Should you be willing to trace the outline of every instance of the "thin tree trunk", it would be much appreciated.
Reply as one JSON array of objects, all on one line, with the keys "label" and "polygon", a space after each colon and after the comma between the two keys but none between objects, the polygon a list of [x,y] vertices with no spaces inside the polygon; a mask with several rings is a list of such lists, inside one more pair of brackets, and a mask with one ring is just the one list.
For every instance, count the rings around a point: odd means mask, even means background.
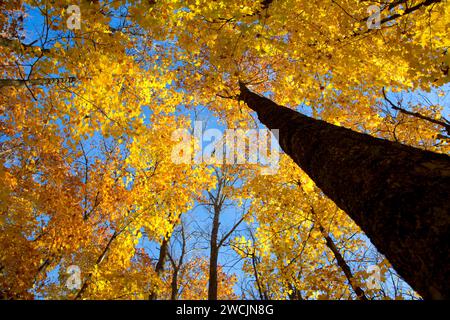
[{"label": "thin tree trunk", "polygon": [[252,266],[254,274],[255,280],[260,298],[260,300],[268,300],[268,297],[266,291],[264,290],[263,289],[260,282],[259,275],[257,268],[256,257],[254,253],[253,253],[251,257],[252,261]]},{"label": "thin tree trunk", "polygon": [[[159,253],[158,261],[155,267],[155,272],[159,277],[164,270],[164,267],[168,251],[168,247],[169,241],[168,237],[165,237],[162,242]],[[152,291],[149,296],[149,300],[157,300],[158,296],[156,291]]]},{"label": "thin tree trunk", "polygon": [[[253,272],[258,291],[260,298],[260,300],[269,300],[267,291],[264,289],[263,291],[261,280],[260,282],[258,267],[258,262],[256,254],[256,249],[254,249],[254,250],[251,254],[251,259]],[[250,230],[249,229],[251,239],[255,244],[256,240],[252,231]]]},{"label": "thin tree trunk", "polygon": [[174,268],[171,283],[171,300],[177,300],[178,294],[178,269],[176,268]]},{"label": "thin tree trunk", "polygon": [[308,117],[288,108],[278,105],[271,100],[251,92],[244,84],[240,83],[241,92],[239,96],[252,110],[256,111],[261,122],[271,129],[278,129],[280,146],[315,182],[317,186],[358,224],[381,253],[385,255],[399,274],[425,299],[441,299],[450,298],[449,228],[450,224],[450,156],[425,151],[398,143],[376,138]]},{"label": "thin tree trunk", "polygon": [[354,278],[350,268],[346,261],[337,248],[334,242],[329,235],[320,224],[319,228],[322,234],[326,241],[326,245],[332,252],[336,260],[338,265],[344,273],[351,287],[356,294],[359,300],[364,300],[364,301],[368,300],[365,294],[363,289],[354,283]]},{"label": "thin tree trunk", "polygon": [[214,209],[214,213],[210,244],[210,258],[209,275],[208,296],[208,300],[217,300],[218,290],[218,274],[217,270],[218,266],[218,252],[219,250],[218,241],[219,221],[221,208],[218,208],[215,204]]},{"label": "thin tree trunk", "polygon": [[[113,242],[117,237],[123,230],[119,232],[114,231],[113,235],[112,235],[107,244],[100,255],[97,259],[95,263],[96,266],[98,266],[102,263],[106,256],[106,255],[110,248]],[[92,273],[89,273],[86,280],[83,282],[82,286],[75,296],[74,300],[76,300],[80,299],[90,284]]]},{"label": "thin tree trunk", "polygon": [[181,252],[179,257],[177,261],[176,262],[174,258],[169,250],[167,252],[167,256],[168,256],[173,269],[172,275],[171,286],[171,300],[177,300],[179,292],[178,281],[178,276],[181,269],[183,265],[186,252],[186,236],[184,226],[182,221],[180,228],[181,228]]}]

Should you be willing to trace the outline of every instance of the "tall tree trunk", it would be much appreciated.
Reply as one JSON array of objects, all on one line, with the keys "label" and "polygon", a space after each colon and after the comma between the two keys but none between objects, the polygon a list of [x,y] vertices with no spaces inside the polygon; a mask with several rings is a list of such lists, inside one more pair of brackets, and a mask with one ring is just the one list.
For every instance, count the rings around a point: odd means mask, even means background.
[{"label": "tall tree trunk", "polygon": [[256,111],[261,122],[271,129],[279,129],[279,141],[282,148],[315,182],[319,188],[354,220],[366,234],[381,253],[385,255],[400,275],[425,299],[441,299],[450,298],[449,228],[450,224],[450,156],[425,151],[398,143],[376,138],[308,117],[288,108],[278,105],[270,100],[252,92],[241,82],[239,99],[244,101],[252,110]]},{"label": "tall tree trunk", "polygon": [[[155,272],[159,277],[164,270],[164,267],[168,251],[169,238],[165,237],[162,242],[159,253],[158,261],[155,267]],[[149,300],[157,300],[158,296],[156,291],[152,291],[149,296]]]},{"label": "tall tree trunk", "polygon": [[209,273],[208,296],[208,300],[217,300],[218,288],[218,250],[219,252],[218,240],[219,222],[221,209],[216,204],[214,207],[214,213],[212,229],[210,243],[210,258]]}]

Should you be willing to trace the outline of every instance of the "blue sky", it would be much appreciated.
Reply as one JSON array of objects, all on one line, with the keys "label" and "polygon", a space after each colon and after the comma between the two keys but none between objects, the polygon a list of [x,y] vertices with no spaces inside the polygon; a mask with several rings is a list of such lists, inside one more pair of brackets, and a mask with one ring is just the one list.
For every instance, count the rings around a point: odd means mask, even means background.
[{"label": "blue sky", "polygon": [[[443,114],[448,118],[450,113],[450,84],[429,93],[423,92],[416,92],[410,96],[413,102],[423,102],[427,100],[434,104],[440,104],[444,106],[444,110]],[[43,17],[37,9],[27,8],[28,16],[25,20],[25,36],[24,43],[30,43],[39,38],[44,21]],[[227,128],[205,107],[200,107],[195,119],[193,111],[180,111],[180,115],[185,114],[190,116],[192,120],[201,120],[205,121],[206,128],[214,128],[223,131]],[[211,223],[211,216],[205,206],[197,206],[191,212],[185,213],[196,223],[195,230],[209,230]],[[242,263],[235,254],[232,253],[229,248],[224,248],[220,257],[220,263],[231,272],[235,273],[241,278],[245,277],[241,270]],[[236,219],[241,213],[239,208],[231,206],[225,209],[222,214],[221,226],[223,233],[230,229]],[[144,247],[153,257],[157,257],[159,245],[144,239],[140,242],[139,246]],[[195,244],[198,248],[197,253],[208,257],[209,251],[206,240],[199,237]],[[49,272],[49,277],[55,280],[58,273],[58,269]],[[148,117],[151,113],[151,109],[147,107],[143,106],[143,113]],[[447,93],[441,97],[437,94],[437,90],[442,90]],[[240,292],[239,281],[235,288],[238,295]],[[310,114],[310,109],[302,109],[306,114]],[[237,231],[243,231],[246,225],[242,225]],[[58,35],[52,30],[50,38]],[[91,139],[96,140],[101,138],[99,134]],[[169,45],[168,43],[158,42],[161,46]],[[112,20],[112,27],[119,21]],[[91,150],[92,154],[95,155],[97,151]],[[188,228],[194,229],[192,223]],[[204,141],[204,146],[210,142]]]}]

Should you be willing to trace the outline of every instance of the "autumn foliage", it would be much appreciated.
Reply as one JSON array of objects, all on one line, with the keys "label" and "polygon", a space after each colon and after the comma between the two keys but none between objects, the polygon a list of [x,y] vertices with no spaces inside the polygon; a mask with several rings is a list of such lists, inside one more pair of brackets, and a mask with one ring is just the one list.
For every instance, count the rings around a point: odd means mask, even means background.
[{"label": "autumn foliage", "polygon": [[[281,154],[277,173],[262,176],[260,164],[210,164],[199,161],[176,163],[173,152],[179,141],[173,138],[173,131],[193,128],[195,121],[202,120],[209,126],[246,130],[261,128],[254,114],[239,98],[239,81],[285,106],[318,119],[377,137],[442,154],[449,154],[450,122],[445,118],[449,111],[450,9],[449,1],[412,0],[389,1],[321,0],[221,1],[193,0],[129,1],[13,0],[0,3],[0,299],[149,299],[207,299],[210,282],[211,245],[217,246],[217,299],[414,299],[421,298],[401,278],[345,212],[332,202],[286,154]],[[368,7],[375,4],[380,10],[380,27],[372,28],[367,23],[372,17]],[[74,18],[71,4],[79,7],[80,28],[71,28],[69,20]],[[79,266],[81,282],[73,284],[68,267]],[[193,138],[189,147],[194,151],[201,147],[201,142]],[[211,241],[217,214],[217,240]],[[158,255],[164,245],[166,254]],[[373,283],[375,269],[378,283]]]}]

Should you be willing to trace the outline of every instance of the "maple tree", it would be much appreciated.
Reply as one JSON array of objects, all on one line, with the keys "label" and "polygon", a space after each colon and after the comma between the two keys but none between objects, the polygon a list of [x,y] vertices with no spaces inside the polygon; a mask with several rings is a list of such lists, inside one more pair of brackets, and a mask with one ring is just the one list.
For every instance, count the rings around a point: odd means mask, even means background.
[{"label": "maple tree", "polygon": [[[163,0],[76,1],[14,0],[0,3],[0,297],[7,299],[234,299],[238,297],[261,299],[315,299],[448,298],[448,217],[450,124],[445,115],[448,109],[450,2],[435,0],[358,1],[280,0],[249,1]],[[280,144],[284,151],[276,174],[260,175],[261,164],[240,165],[175,162],[173,151],[180,142],[172,136],[177,129],[191,129],[195,117],[202,113],[231,129],[259,129],[261,124],[280,131]],[[213,210],[208,247],[199,255],[189,256],[177,242],[195,246],[197,232],[183,227],[183,219],[199,222],[197,205],[209,202]],[[220,202],[227,197],[241,216],[220,234],[219,226],[225,215]],[[374,289],[369,284],[367,253],[373,252],[371,262],[381,270],[382,286]],[[230,272],[223,258],[224,246],[232,251],[243,270]],[[73,275],[66,270],[75,265],[81,270],[81,281],[72,287]],[[193,138],[188,147],[193,155],[203,143]],[[381,13],[378,21],[368,8],[375,4]],[[69,9],[76,4],[79,16]],[[79,28],[69,27],[78,18]]]},{"label": "maple tree", "polygon": [[390,266],[387,260],[371,253],[370,245],[363,239],[361,229],[341,210],[333,202],[326,198],[320,190],[308,176],[298,168],[292,160],[285,156],[281,159],[280,170],[276,175],[264,176],[256,176],[247,184],[246,193],[254,199],[248,220],[256,222],[246,235],[234,238],[233,247],[245,260],[244,270],[253,278],[257,288],[256,299],[287,299],[301,300],[317,298],[326,299],[345,299],[406,298],[415,294],[406,288],[394,293],[389,289],[389,285],[383,285],[383,290],[375,290],[369,283],[370,274],[366,272],[367,264],[376,265],[380,268],[380,276],[386,278],[389,273]]}]

